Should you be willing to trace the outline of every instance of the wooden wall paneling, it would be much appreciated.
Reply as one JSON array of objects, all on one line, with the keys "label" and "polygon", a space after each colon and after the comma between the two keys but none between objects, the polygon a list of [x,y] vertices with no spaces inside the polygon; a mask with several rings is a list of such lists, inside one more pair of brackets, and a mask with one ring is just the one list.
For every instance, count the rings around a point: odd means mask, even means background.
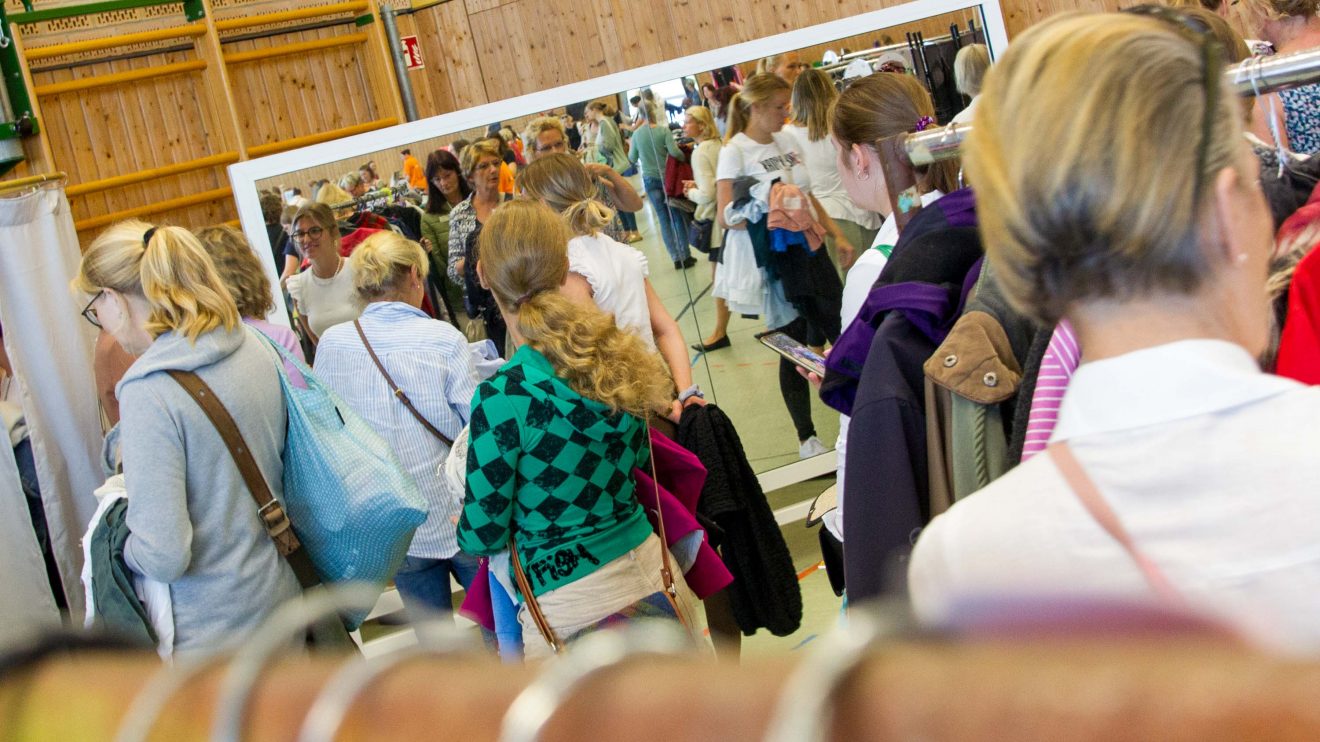
[{"label": "wooden wall paneling", "polygon": [[423,118],[457,110],[452,80],[445,48],[447,44],[439,23],[437,11],[441,5],[416,12],[410,17],[413,22],[426,67],[411,78],[415,89],[423,86],[429,92],[426,105],[418,98],[419,113]]},{"label": "wooden wall paneling", "polygon": [[465,6],[468,14],[471,15],[498,8],[505,5],[520,1],[518,0],[466,0]]},{"label": "wooden wall paneling", "polygon": [[270,133],[263,143],[267,143],[310,133],[312,129],[311,124],[312,111],[320,107],[313,91],[314,82],[310,68],[306,65],[292,65],[281,68],[275,79],[274,96],[282,97],[287,104],[288,116],[287,126],[282,130]]},{"label": "wooden wall paneling", "polygon": [[270,112],[270,128],[265,130],[265,137],[263,141],[274,141],[295,136],[299,131],[295,125],[295,116],[293,104],[297,94],[289,72],[295,65],[279,64],[279,60],[271,60],[267,62],[254,63],[253,72],[261,77],[261,102],[253,101],[253,105],[261,105]]},{"label": "wooden wall paneling", "polygon": [[571,0],[560,0],[552,6],[532,17],[522,18],[520,24],[525,31],[524,37],[540,41],[546,61],[543,65],[532,63],[539,73],[540,89],[556,87],[569,80],[589,78],[587,59],[569,41],[574,24],[573,9],[576,4]]},{"label": "wooden wall paneling", "polygon": [[[239,117],[239,126],[242,138],[249,146],[266,143],[269,130],[259,121],[263,111],[269,108],[268,95],[258,69],[260,62],[228,65],[228,77],[233,88],[236,101],[242,101],[241,106],[242,113]],[[222,50],[229,52],[247,51],[259,48],[257,41],[241,41],[222,44]]]},{"label": "wooden wall paneling", "polygon": [[630,69],[625,60],[624,46],[626,37],[615,17],[616,11],[615,3],[611,0],[592,0],[591,6],[595,18],[607,73],[616,73]]},{"label": "wooden wall paneling", "polygon": [[[332,99],[337,103],[342,115],[340,126],[345,126],[395,115],[391,108],[388,98],[391,89],[397,99],[397,83],[391,71],[379,69],[363,74],[365,68],[373,68],[379,63],[374,60],[376,53],[373,42],[369,41],[361,45],[330,50],[324,58],[323,64],[331,73],[329,77]],[[319,32],[331,36],[344,32],[336,29],[323,29]],[[400,121],[405,120],[401,112],[396,115]],[[373,25],[379,25],[379,19]]]},{"label": "wooden wall paneling", "polygon": [[456,1],[450,1],[420,12],[428,15],[436,26],[436,39],[449,83],[455,111],[492,101],[487,91],[470,19],[463,4]]},{"label": "wooden wall paneling", "polygon": [[508,61],[512,53],[504,27],[502,15],[493,10],[488,10],[480,13],[469,15],[473,39],[484,85],[489,100],[500,100],[516,95],[516,87],[511,86],[511,78]]},{"label": "wooden wall paneling", "polygon": [[240,159],[247,159],[246,142],[243,136],[228,70],[223,60],[223,51],[215,24],[215,12],[210,0],[202,0],[207,28],[206,34],[194,40],[195,53],[209,64],[203,75],[203,88],[206,93],[206,107],[217,128],[215,133],[226,149],[238,152]]},{"label": "wooden wall paneling", "polygon": [[371,85],[370,90],[376,114],[375,118],[395,118],[401,122],[406,120],[388,41],[385,34],[377,0],[368,0],[368,9],[372,17],[372,22],[363,28],[370,37],[366,48],[361,50],[366,73]]},{"label": "wooden wall paneling", "polygon": [[[94,179],[95,165],[90,139],[85,133],[90,128],[87,110],[76,101],[67,108],[60,96],[53,96],[41,102],[47,117],[47,130],[55,161],[68,175],[68,183],[76,183]],[[91,195],[71,201],[71,209],[75,218],[85,215],[88,210],[95,208],[104,209],[105,194],[89,194]],[[74,78],[72,71],[64,70],[50,73],[42,73],[38,78],[47,81],[61,81]]]},{"label": "wooden wall paneling", "polygon": [[345,119],[341,106],[347,105],[351,108],[352,102],[336,101],[333,80],[336,75],[332,74],[325,64],[325,56],[329,51],[322,51],[315,55],[315,64],[310,57],[302,61],[310,68],[312,84],[309,89],[311,96],[311,105],[307,111],[310,131],[296,133],[301,135],[343,127]]},{"label": "wooden wall paneling", "polygon": [[[179,148],[164,135],[170,128],[167,122],[173,123],[175,132],[182,128],[178,119],[179,109],[169,100],[159,100],[160,89],[170,87],[177,82],[174,78],[163,78],[121,87],[116,98],[120,113],[120,120],[126,140],[116,159],[117,170],[108,174],[112,177],[157,167],[169,161],[188,159],[183,157],[171,157]],[[169,197],[160,181],[147,181],[138,185],[112,189],[107,193],[117,193],[125,200],[133,200],[140,204],[162,201]],[[124,66],[128,69],[150,66],[159,61],[152,56],[127,61]]]}]

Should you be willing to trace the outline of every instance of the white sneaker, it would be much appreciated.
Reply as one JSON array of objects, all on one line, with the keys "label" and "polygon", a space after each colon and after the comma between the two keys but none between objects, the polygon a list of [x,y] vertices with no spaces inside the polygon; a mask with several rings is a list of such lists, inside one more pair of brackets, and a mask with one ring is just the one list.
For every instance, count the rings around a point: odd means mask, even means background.
[{"label": "white sneaker", "polygon": [[799,458],[803,460],[808,459],[821,454],[827,453],[828,450],[817,436],[812,436],[805,441],[801,442],[799,448]]}]

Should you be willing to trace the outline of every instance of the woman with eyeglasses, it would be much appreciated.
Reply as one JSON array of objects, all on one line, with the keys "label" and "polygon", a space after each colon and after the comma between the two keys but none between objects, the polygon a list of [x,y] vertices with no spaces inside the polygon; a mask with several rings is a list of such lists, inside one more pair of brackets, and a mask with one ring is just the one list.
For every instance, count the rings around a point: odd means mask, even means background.
[{"label": "woman with eyeglasses", "polygon": [[274,356],[257,333],[244,328],[234,301],[200,242],[185,229],[129,220],[110,227],[93,241],[83,258],[72,288],[93,297],[84,314],[137,358],[119,383],[121,447],[127,496],[126,523],[129,531],[122,558],[132,572],[169,585],[173,610],[175,655],[198,654],[241,647],[280,605],[300,594],[299,582],[265,530],[252,497],[217,430],[191,396],[166,371],[195,372],[232,416],[274,496],[280,497],[286,422],[284,404]]},{"label": "woman with eyeglasses", "polygon": [[[1320,556],[1314,535],[1320,504],[1314,490],[1320,478],[1320,391],[1261,372],[1257,359],[1269,342],[1269,308],[1265,287],[1272,250],[1273,221],[1260,187],[1258,164],[1242,135],[1242,105],[1227,83],[1217,41],[1176,21],[1124,14],[1056,16],[1019,35],[989,74],[963,162],[975,190],[987,262],[1014,308],[1048,326],[1066,317],[1086,352],[1063,399],[1050,447],[937,517],[922,533],[910,561],[909,584],[916,611],[928,623],[956,622],[978,602],[1016,597],[1143,601],[1200,611],[1265,644],[1303,651],[1320,648]],[[1141,95],[1131,94],[1132,69],[1142,69]]]},{"label": "woman with eyeglasses", "polygon": [[463,286],[465,309],[470,319],[484,321],[488,338],[494,342],[498,352],[503,353],[506,340],[506,328],[490,292],[481,286],[476,274],[477,238],[483,225],[495,210],[507,197],[500,191],[500,168],[503,162],[499,147],[489,139],[476,142],[465,148],[461,159],[462,169],[473,191],[465,200],[454,206],[451,212],[448,251],[448,277]]},{"label": "woman with eyeglasses", "polygon": [[362,313],[353,286],[353,272],[348,260],[341,255],[340,235],[334,215],[328,206],[318,203],[301,207],[293,217],[291,239],[294,245],[309,262],[308,268],[288,279],[286,285],[297,311],[305,323],[304,330],[309,332],[314,343],[330,326],[356,319]]}]

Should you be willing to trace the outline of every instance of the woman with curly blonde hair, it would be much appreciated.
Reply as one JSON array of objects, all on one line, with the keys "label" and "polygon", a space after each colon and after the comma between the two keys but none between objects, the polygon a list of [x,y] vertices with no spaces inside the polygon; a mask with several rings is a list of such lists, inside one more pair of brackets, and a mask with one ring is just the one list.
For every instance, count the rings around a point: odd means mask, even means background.
[{"label": "woman with curly blonde hair", "polygon": [[305,360],[302,348],[295,333],[287,327],[273,324],[264,319],[275,307],[270,282],[251,247],[241,232],[227,225],[214,225],[195,230],[194,234],[210,256],[221,278],[233,297],[243,322],[255,328],[287,349],[300,359]]},{"label": "woman with curly blonde hair", "polygon": [[[632,470],[648,462],[647,416],[666,409],[674,389],[664,362],[637,336],[618,328],[608,314],[560,293],[570,271],[566,247],[571,235],[562,218],[540,202],[514,201],[493,212],[480,237],[478,273],[497,301],[518,351],[494,376],[479,385],[472,404],[465,501],[458,527],[458,546],[471,555],[493,555],[511,546],[550,628],[565,642],[614,614],[674,617],[663,597],[661,545],[637,500]],[[552,649],[529,614],[524,595],[519,615],[528,658],[546,657]],[[695,603],[678,573],[673,574],[684,615],[692,616]]]}]

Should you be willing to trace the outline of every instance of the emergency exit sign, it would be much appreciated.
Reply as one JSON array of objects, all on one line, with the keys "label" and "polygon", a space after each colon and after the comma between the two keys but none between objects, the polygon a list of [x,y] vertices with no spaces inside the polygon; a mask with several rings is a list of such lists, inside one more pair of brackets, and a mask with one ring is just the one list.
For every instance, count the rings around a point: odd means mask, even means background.
[{"label": "emergency exit sign", "polygon": [[417,36],[402,36],[401,40],[406,68],[410,70],[420,69],[424,68],[424,63]]}]

